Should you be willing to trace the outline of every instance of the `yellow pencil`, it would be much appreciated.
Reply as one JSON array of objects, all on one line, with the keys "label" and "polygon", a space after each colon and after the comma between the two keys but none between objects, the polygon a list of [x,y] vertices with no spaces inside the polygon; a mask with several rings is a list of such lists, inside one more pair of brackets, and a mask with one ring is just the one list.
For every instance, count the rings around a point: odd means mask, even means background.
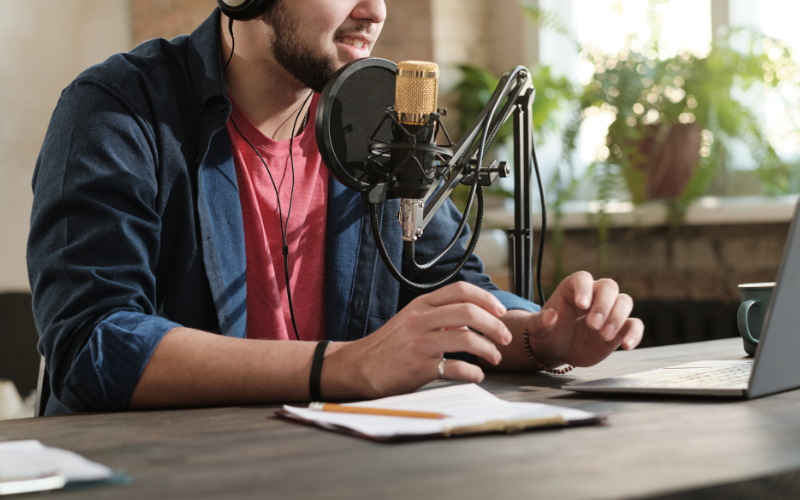
[{"label": "yellow pencil", "polygon": [[334,412],[360,414],[403,417],[410,418],[443,419],[449,416],[439,413],[414,411],[398,410],[345,406],[337,404],[313,402],[309,404],[309,409],[317,411]]}]

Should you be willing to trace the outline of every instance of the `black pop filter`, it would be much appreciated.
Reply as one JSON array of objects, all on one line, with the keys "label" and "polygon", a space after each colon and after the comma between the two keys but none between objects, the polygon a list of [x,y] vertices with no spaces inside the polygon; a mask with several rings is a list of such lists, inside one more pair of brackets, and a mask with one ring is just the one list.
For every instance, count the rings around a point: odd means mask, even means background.
[{"label": "black pop filter", "polygon": [[[316,134],[318,147],[323,161],[338,181],[350,188],[362,192],[384,180],[380,172],[369,172],[365,165],[373,135],[385,117],[387,106],[394,105],[397,65],[390,61],[378,58],[364,58],[347,64],[335,73],[322,92],[316,114]],[[388,121],[383,124],[376,137],[391,138],[391,127]]]}]

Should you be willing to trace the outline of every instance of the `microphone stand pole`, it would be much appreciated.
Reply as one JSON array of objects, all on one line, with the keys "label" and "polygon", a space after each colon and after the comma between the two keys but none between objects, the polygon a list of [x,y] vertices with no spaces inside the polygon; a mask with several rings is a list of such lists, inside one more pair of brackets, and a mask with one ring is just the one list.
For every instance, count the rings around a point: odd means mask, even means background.
[{"label": "microphone stand pole", "polygon": [[509,257],[509,288],[513,293],[522,298],[533,301],[532,273],[533,257],[533,236],[531,220],[532,210],[532,176],[533,138],[532,105],[535,94],[535,88],[529,88],[519,96],[513,114],[514,156],[514,178],[515,182],[514,193],[515,206],[514,213],[514,229],[507,229]]}]

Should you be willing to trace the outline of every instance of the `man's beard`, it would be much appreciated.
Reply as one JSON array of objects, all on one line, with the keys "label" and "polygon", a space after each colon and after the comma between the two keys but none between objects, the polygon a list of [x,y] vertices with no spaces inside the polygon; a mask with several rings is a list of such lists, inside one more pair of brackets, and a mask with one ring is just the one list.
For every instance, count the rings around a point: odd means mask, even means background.
[{"label": "man's beard", "polygon": [[296,39],[300,28],[300,20],[294,16],[287,6],[288,1],[284,0],[276,2],[269,13],[274,32],[274,37],[272,47],[273,54],[279,64],[299,81],[319,94],[336,71],[333,59],[321,54],[315,54],[307,48],[301,46]]}]

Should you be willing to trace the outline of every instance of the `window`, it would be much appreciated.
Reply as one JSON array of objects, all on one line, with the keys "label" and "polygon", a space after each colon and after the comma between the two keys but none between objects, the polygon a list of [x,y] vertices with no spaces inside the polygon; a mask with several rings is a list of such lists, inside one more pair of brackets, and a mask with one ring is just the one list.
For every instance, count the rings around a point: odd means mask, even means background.
[{"label": "window", "polygon": [[[597,70],[592,53],[616,54],[627,47],[634,51],[646,50],[651,40],[658,40],[657,49],[649,49],[648,57],[662,60],[686,53],[702,58],[708,55],[712,45],[712,35],[723,35],[731,28],[744,27],[759,31],[787,46],[800,46],[800,31],[796,28],[800,15],[800,2],[774,0],[540,0],[537,5],[562,23],[554,27],[541,23],[539,64],[550,66],[554,74],[566,76],[577,85],[583,86],[591,82]],[[734,93],[734,98],[748,107],[754,114],[769,143],[788,168],[800,171],[800,74],[798,53],[792,63],[781,60],[784,50],[765,41],[757,45],[769,58],[783,77],[784,82],[777,85],[769,81],[754,86],[745,92]],[[724,181],[715,179],[709,188],[710,192],[721,195],[763,194],[771,191],[759,184],[761,178],[755,172],[760,163],[749,154],[747,138],[731,137],[726,143],[723,173]],[[609,125],[617,118],[615,106],[586,108],[574,157],[575,176],[581,177],[593,161],[607,159],[610,153],[605,144]],[[540,161],[546,178],[551,178],[558,168],[564,168],[559,133],[550,133],[540,147]],[[574,196],[588,200],[597,197],[597,187],[586,183]],[[795,180],[790,192],[800,191],[800,180]],[[703,141],[713,141],[713,136],[704,132]],[[800,179],[800,172],[794,172],[794,178]]]}]

